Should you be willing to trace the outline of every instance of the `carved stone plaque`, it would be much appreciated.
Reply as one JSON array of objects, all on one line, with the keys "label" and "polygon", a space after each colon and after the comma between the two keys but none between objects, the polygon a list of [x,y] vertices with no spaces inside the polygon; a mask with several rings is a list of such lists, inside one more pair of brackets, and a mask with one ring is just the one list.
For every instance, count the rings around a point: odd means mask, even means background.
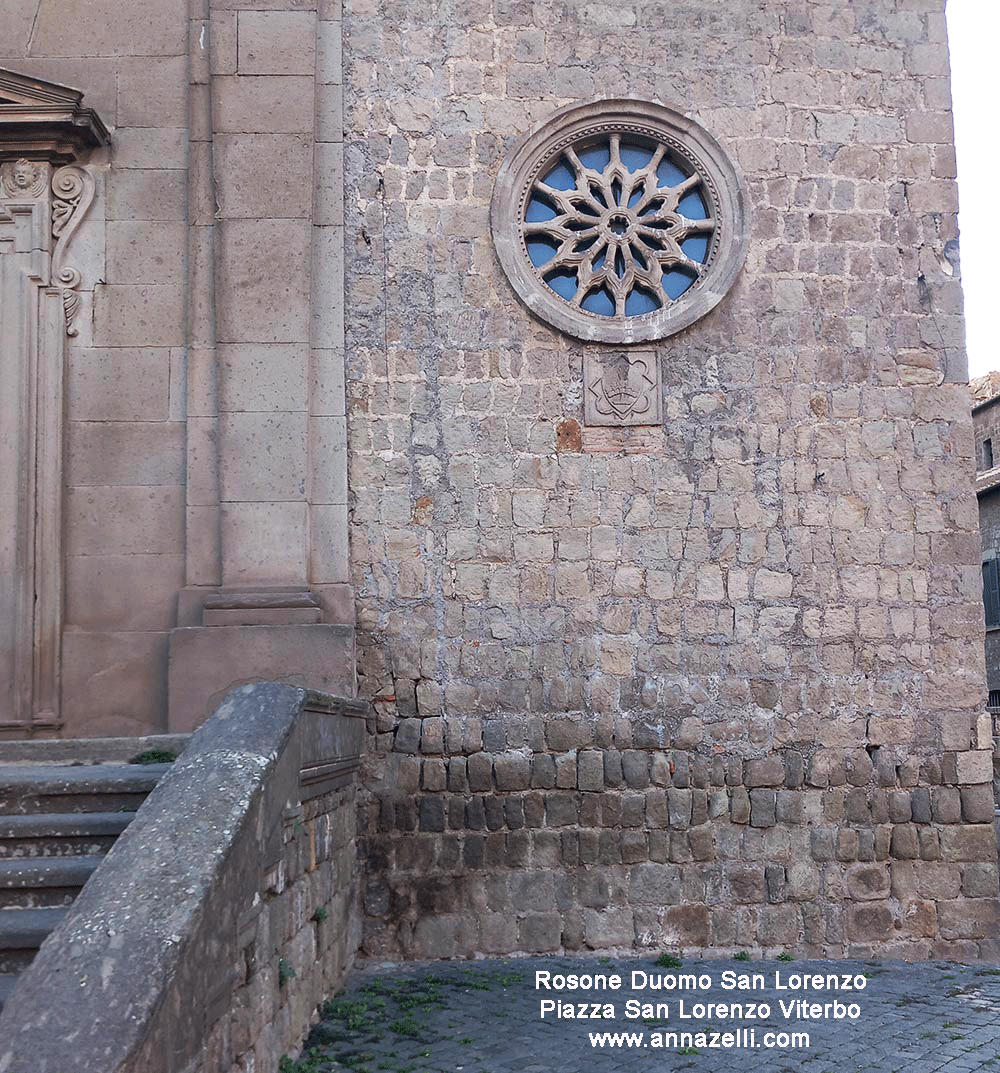
[{"label": "carved stone plaque", "polygon": [[584,422],[590,426],[624,426],[657,425],[661,424],[661,395],[659,365],[655,352],[630,350],[608,354],[586,354],[584,360]]}]

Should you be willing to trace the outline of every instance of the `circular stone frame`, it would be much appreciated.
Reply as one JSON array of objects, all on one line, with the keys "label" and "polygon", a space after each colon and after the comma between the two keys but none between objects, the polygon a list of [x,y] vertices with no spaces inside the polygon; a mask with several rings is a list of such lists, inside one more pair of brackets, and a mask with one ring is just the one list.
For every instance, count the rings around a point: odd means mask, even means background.
[{"label": "circular stone frame", "polygon": [[[715,308],[732,285],[745,260],[749,238],[748,204],[738,173],[718,142],[693,119],[669,107],[636,99],[610,99],[569,106],[554,113],[540,127],[519,139],[500,166],[491,205],[491,231],[499,260],[517,296],[535,316],[563,332],[587,342],[627,344],[660,340],[680,331]],[[525,235],[525,216],[536,182],[560,162],[565,151],[617,135],[660,145],[701,179],[699,190],[714,223],[701,273],[683,294],[651,312],[632,315],[601,315],[571,304],[548,286],[529,256]]]}]

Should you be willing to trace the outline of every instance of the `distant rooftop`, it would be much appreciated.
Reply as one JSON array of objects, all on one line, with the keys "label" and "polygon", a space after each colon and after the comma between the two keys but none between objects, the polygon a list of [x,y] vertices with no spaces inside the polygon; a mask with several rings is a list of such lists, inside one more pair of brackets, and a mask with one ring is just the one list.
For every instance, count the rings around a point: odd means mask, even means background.
[{"label": "distant rooftop", "polygon": [[969,388],[972,399],[972,407],[976,408],[1000,395],[1000,371],[992,371],[980,376],[972,378],[969,383]]}]

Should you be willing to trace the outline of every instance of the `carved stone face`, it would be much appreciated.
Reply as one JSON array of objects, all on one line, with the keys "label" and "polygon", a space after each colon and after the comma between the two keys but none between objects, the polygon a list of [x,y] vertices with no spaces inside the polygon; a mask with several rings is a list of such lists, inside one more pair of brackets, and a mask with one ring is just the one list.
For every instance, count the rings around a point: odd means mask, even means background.
[{"label": "carved stone face", "polygon": [[24,190],[28,189],[34,185],[37,177],[37,173],[36,166],[27,160],[21,159],[14,164],[12,176],[15,188],[19,190]]}]

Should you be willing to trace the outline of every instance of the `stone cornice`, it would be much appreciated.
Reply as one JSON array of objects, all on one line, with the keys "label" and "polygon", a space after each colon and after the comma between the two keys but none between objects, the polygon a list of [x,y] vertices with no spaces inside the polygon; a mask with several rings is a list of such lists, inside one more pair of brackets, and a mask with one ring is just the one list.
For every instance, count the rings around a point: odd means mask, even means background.
[{"label": "stone cornice", "polygon": [[78,162],[87,158],[93,150],[109,143],[110,137],[106,126],[94,110],[82,107],[83,93],[77,90],[6,70],[0,70],[0,159],[24,158],[58,165]]}]

